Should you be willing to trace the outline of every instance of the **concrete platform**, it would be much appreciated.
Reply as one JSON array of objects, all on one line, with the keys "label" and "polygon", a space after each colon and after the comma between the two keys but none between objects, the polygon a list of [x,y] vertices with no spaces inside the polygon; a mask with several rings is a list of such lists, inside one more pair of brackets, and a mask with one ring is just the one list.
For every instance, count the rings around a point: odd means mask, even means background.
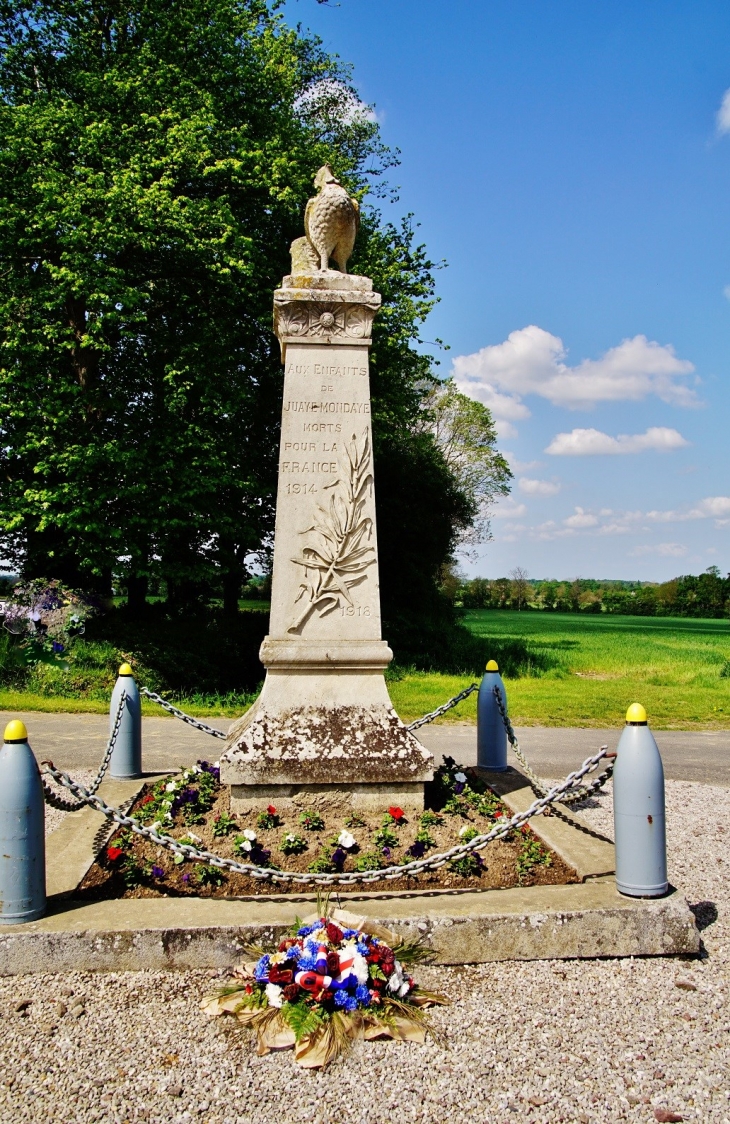
[{"label": "concrete platform", "polygon": [[[437,964],[460,964],[516,959],[580,958],[696,954],[700,946],[699,932],[685,899],[674,889],[662,899],[640,900],[623,897],[615,889],[613,846],[574,815],[560,809],[560,815],[539,816],[530,821],[537,834],[577,870],[582,880],[579,884],[478,891],[374,892],[333,892],[332,900],[381,922],[403,936],[420,936],[433,948]],[[74,892],[109,833],[105,817],[90,808],[68,815],[61,827],[48,838],[49,914],[34,923],[0,928],[0,974],[89,970],[104,971],[232,967],[241,958],[245,943],[271,944],[286,932],[296,915],[311,912],[317,894],[297,893],[234,899],[190,898],[152,898],[91,902],[74,900]],[[525,809],[535,797],[517,769],[500,774],[485,775],[513,811]],[[100,792],[111,803],[117,804],[137,794],[141,781],[106,781]]]},{"label": "concrete platform", "polygon": [[[699,950],[699,933],[683,896],[674,890],[660,900],[635,900],[619,896],[612,876],[571,885],[470,892],[392,895],[342,894],[336,899],[350,910],[378,920],[403,937],[421,936],[434,950],[437,964],[461,964],[493,961],[696,954]],[[7,927],[0,932],[0,974],[14,974],[77,970],[112,971],[153,969],[228,968],[241,960],[245,943],[269,945],[284,936],[296,915],[311,912],[315,895],[294,895],[272,899],[128,899],[95,903],[55,900],[45,918],[27,925]]]}]

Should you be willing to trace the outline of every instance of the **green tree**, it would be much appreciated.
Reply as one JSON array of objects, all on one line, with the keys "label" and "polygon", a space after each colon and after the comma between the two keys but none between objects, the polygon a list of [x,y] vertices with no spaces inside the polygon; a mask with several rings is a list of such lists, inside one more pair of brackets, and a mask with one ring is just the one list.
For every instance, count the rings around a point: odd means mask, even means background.
[{"label": "green tree", "polygon": [[[113,570],[132,603],[143,603],[147,581],[164,579],[171,602],[185,602],[205,584],[218,583],[228,609],[234,612],[249,555],[271,544],[282,373],[271,322],[271,295],[288,266],[288,244],[301,233],[303,211],[317,167],[328,160],[351,190],[363,199],[392,159],[382,145],[374,117],[359,101],[346,70],[314,40],[288,28],[266,0],[31,0],[18,4],[0,0],[0,320],[0,475],[2,552],[30,576],[43,574],[110,592]],[[475,500],[422,422],[423,398],[434,384],[430,360],[419,351],[419,325],[434,302],[434,269],[408,220],[397,227],[366,206],[352,268],[372,276],[385,301],[375,326],[372,368],[374,434],[384,616],[402,630],[415,629],[418,615],[442,614],[437,575],[476,514]]]}]

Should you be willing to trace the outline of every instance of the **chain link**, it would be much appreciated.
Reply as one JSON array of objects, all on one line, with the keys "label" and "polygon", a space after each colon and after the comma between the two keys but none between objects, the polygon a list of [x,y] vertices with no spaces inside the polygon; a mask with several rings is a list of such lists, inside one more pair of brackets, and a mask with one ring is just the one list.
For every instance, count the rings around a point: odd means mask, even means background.
[{"label": "chain link", "polygon": [[[493,692],[511,747],[527,778],[536,792],[541,796],[549,791],[549,787],[543,779],[538,776],[530,766],[519,745],[506,709],[499,686],[494,686]],[[566,804],[572,804],[581,802],[604,786],[613,774],[614,766],[610,765],[601,775],[588,785],[576,786],[569,792],[565,796],[561,803]],[[608,747],[605,744],[602,748],[602,754],[606,753]]]},{"label": "chain link", "polygon": [[159,834],[156,830],[142,826],[135,819],[108,805],[102,799],[75,782],[65,773],[55,768],[51,762],[46,762],[46,772],[75,795],[113,821],[158,845],[168,849],[190,861],[203,863],[258,879],[301,884],[328,885],[350,885],[397,879],[440,868],[452,860],[482,849],[495,840],[503,837],[522,825],[573,789],[583,776],[594,769],[606,752],[605,747],[584,762],[580,769],[573,772],[561,783],[537,799],[527,810],[517,813],[509,820],[494,827],[490,832],[477,836],[467,843],[458,844],[447,851],[397,866],[362,872],[325,873],[291,872],[241,863],[182,843],[170,836]]},{"label": "chain link", "polygon": [[449,700],[444,704],[408,725],[407,729],[413,731],[433,721],[438,717],[447,712],[468,696],[479,689],[478,683],[473,683],[460,693]]},{"label": "chain link", "polygon": [[[88,790],[89,794],[93,796],[100,786],[109,766],[121,725],[125,705],[128,693],[122,688],[118,707],[108,743],[97,774]],[[86,805],[87,800],[69,801],[53,790],[44,779],[41,773],[41,780],[45,802],[50,806],[60,811],[69,812],[78,810]]]},{"label": "chain link", "polygon": [[170,714],[187,724],[211,736],[221,739],[226,740],[228,735],[224,732],[218,729],[211,727],[187,714],[164,699],[158,694],[142,686],[139,689],[141,694],[148,698],[159,705]]}]

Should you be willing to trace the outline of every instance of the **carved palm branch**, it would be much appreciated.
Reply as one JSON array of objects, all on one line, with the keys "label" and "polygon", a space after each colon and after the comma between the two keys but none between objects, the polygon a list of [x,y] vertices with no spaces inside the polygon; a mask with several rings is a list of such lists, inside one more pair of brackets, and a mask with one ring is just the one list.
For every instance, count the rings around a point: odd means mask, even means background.
[{"label": "carved palm branch", "polygon": [[349,592],[350,588],[366,579],[366,569],[376,562],[374,546],[368,544],[373,534],[373,520],[364,513],[372,484],[370,435],[366,428],[361,451],[355,434],[345,448],[344,476],[325,487],[331,490],[328,507],[317,504],[312,524],[300,534],[317,536],[317,540],[307,542],[302,548],[300,556],[290,560],[304,569],[304,577],[294,602],[305,601],[305,606],[288,631],[297,633],[316,610],[321,617],[328,614],[345,602],[352,607],[353,601]]}]

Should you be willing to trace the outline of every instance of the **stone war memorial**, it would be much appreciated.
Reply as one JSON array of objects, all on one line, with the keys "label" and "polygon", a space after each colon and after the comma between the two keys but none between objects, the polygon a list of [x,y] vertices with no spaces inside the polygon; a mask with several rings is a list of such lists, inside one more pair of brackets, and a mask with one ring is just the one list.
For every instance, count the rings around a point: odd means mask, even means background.
[{"label": "stone war memorial", "polygon": [[381,634],[368,357],[372,325],[382,300],[368,278],[346,273],[359,222],[358,206],[325,165],[314,180],[320,193],[308,203],[305,220],[306,234],[292,245],[292,272],[274,294],[274,324],[285,369],[271,605],[270,631],[259,654],[266,669],[264,688],[256,705],[231,729],[221,763],[221,780],[231,785],[231,806],[347,804],[354,808],[395,806],[423,811],[424,783],[433,777],[433,757],[400,721],[389,700],[383,672],[394,656]]},{"label": "stone war memorial", "polygon": [[[407,727],[391,705],[384,673],[394,654],[382,636],[368,354],[381,300],[370,279],[346,272],[358,229],[358,205],[326,165],[314,178],[318,191],[305,208],[305,234],[292,244],[292,270],[274,294],[274,328],[280,345],[284,376],[270,622],[259,655],[267,673],[258,701],[226,732],[194,719],[137,681],[131,663],[123,662],[111,700],[108,743],[96,778],[85,786],[46,759],[39,770],[24,721],[9,722],[0,758],[0,973],[214,969],[234,977],[200,1004],[208,1017],[232,1016],[257,1035],[259,1053],[292,1047],[297,1065],[319,1069],[343,1054],[353,1039],[388,1038],[422,1044],[431,1025],[425,1009],[450,1003],[449,996],[422,988],[410,974],[425,958],[440,966],[511,960],[653,956],[698,953],[700,936],[692,912],[667,878],[663,765],[643,707],[633,703],[615,755],[604,745],[559,783],[543,781],[528,764],[514,734],[498,664],[490,658],[482,679]],[[175,773],[144,774],[141,700],[156,702],[197,732],[225,742],[219,761],[201,758]],[[461,765],[448,753],[439,762],[415,732],[478,690],[475,763]],[[573,808],[601,791],[613,775],[614,843]],[[44,847],[45,805],[63,816]],[[508,765],[508,745],[520,767]]]}]

